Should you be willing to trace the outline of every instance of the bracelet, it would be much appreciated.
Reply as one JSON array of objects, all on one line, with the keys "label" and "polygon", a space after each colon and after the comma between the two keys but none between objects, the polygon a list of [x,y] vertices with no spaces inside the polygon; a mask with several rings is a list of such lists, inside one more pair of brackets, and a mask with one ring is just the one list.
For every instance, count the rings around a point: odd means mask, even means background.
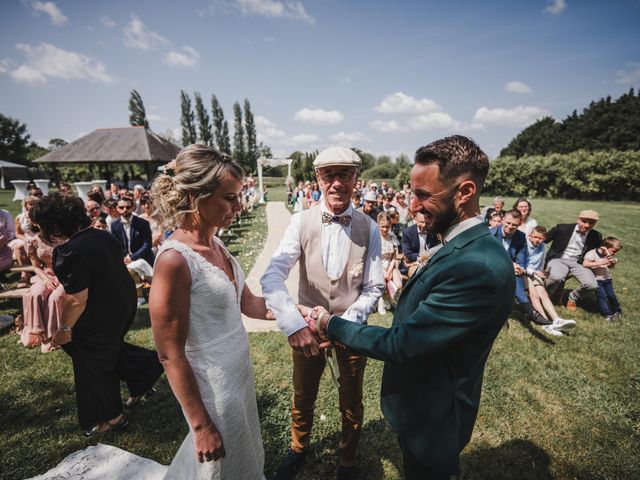
[{"label": "bracelet", "polygon": [[209,430],[213,428],[214,426],[214,424],[212,422],[209,426],[200,431],[194,431],[195,434],[200,434],[204,433]]},{"label": "bracelet", "polygon": [[59,325],[58,328],[58,330],[63,331],[71,331],[71,327],[70,327],[66,325]]},{"label": "bracelet", "polygon": [[320,325],[321,323],[322,318],[326,315],[329,315],[328,312],[324,311],[318,316],[316,323],[316,331],[319,336],[323,339],[327,339],[327,337],[321,333]]}]

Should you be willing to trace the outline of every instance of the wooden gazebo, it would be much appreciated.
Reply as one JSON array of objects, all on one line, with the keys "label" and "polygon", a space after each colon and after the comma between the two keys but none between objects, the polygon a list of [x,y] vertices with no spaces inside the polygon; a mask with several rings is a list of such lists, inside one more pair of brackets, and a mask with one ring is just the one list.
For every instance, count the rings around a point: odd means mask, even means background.
[{"label": "wooden gazebo", "polygon": [[149,129],[142,127],[122,127],[120,128],[112,128],[98,129],[74,141],[35,160],[38,163],[58,164],[83,163],[98,164],[131,163],[144,163],[147,179],[151,180],[159,164],[166,163],[174,159],[180,149],[177,145],[159,136]]}]

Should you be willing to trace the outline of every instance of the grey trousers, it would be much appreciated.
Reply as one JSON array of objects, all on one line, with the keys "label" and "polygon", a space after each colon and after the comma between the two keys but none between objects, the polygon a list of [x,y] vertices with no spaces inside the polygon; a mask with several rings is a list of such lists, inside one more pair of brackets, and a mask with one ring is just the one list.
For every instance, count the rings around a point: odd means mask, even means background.
[{"label": "grey trousers", "polygon": [[579,299],[581,292],[588,291],[593,291],[597,289],[597,282],[591,269],[589,269],[578,263],[577,259],[565,259],[559,258],[548,261],[549,276],[546,282],[546,287],[550,296],[553,296],[557,288],[562,284],[569,274],[573,275],[580,285],[580,289],[574,292]]}]

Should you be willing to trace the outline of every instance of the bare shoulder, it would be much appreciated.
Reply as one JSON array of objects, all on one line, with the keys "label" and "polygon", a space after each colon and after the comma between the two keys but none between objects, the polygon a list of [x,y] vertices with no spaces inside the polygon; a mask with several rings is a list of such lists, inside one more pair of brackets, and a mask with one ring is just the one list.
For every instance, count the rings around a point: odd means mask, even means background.
[{"label": "bare shoulder", "polygon": [[181,253],[174,249],[167,249],[158,256],[154,264],[154,283],[156,279],[173,280],[187,280],[190,284],[191,276],[187,262]]}]

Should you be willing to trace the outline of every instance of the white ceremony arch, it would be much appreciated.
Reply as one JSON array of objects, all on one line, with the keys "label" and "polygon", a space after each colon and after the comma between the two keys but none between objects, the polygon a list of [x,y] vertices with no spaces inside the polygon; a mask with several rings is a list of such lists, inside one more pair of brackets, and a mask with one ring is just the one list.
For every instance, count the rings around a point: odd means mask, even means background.
[{"label": "white ceremony arch", "polygon": [[288,171],[285,183],[290,180],[292,180],[291,172],[293,159],[289,158],[267,158],[262,156],[257,159],[257,166],[259,185],[260,198],[259,201],[260,205],[265,203],[264,197],[263,182],[263,167],[265,165],[274,167],[284,165],[286,164],[288,167]]}]

